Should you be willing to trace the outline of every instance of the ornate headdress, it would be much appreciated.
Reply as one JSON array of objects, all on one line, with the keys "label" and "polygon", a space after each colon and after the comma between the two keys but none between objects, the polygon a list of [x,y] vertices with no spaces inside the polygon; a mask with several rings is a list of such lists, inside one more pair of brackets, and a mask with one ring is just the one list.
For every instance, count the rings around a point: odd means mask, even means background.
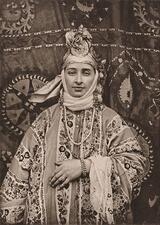
[{"label": "ornate headdress", "polygon": [[66,33],[65,37],[66,39],[66,45],[68,49],[68,50],[64,56],[63,60],[64,62],[64,68],[68,63],[75,62],[83,62],[91,64],[94,68],[97,68],[97,59],[98,59],[94,50],[91,43],[92,39],[92,37],[90,33],[88,32],[87,28],[84,28],[82,24],[77,31],[74,31],[72,30]]}]

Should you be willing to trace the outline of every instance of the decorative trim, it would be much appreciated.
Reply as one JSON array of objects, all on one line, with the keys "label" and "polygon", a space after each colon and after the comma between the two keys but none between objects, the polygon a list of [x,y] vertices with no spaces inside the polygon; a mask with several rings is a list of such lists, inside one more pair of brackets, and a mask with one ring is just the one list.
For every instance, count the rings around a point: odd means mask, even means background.
[{"label": "decorative trim", "polygon": [[25,206],[21,205],[17,206],[5,207],[1,207],[0,212],[0,220],[1,224],[15,224],[15,220],[16,222],[16,224],[23,224],[23,220],[24,216]]},{"label": "decorative trim", "polygon": [[[13,48],[6,48],[2,50],[6,53],[7,52],[14,52],[25,51],[29,51],[33,49],[47,48],[56,47],[65,47],[66,45],[62,43],[49,43],[51,44],[47,44],[32,46],[23,47]],[[92,46],[95,47],[103,47],[118,48],[122,49],[136,51],[140,51],[140,53],[143,49],[144,52],[149,52],[160,53],[160,50],[158,49],[143,48],[135,47],[128,47],[124,45],[116,44],[105,44],[97,43],[93,43]]]},{"label": "decorative trim", "polygon": [[[110,87],[114,79],[118,74],[118,71],[123,65],[125,63],[128,63],[131,70],[133,70],[134,74],[137,76],[141,83],[146,89],[150,90],[159,91],[160,89],[160,88],[156,87],[158,81],[160,84],[160,79],[156,79],[148,76],[148,75],[138,61],[137,61],[127,50],[123,51],[111,61],[107,69],[107,73],[110,74],[111,77],[109,85]],[[151,82],[155,82],[155,87],[150,87],[148,84],[147,86],[143,80],[143,78],[147,79]],[[113,69],[113,64],[116,63],[116,67],[114,68]],[[133,65],[131,67],[130,62],[131,60],[133,63]],[[127,59],[128,57],[128,61]],[[125,62],[124,61],[125,58]],[[135,68],[134,66],[135,64]]]},{"label": "decorative trim", "polygon": [[[0,192],[0,197],[6,200],[6,201],[10,201],[18,199],[19,200],[26,198],[27,193],[28,189],[28,182],[20,179],[16,177],[16,175],[9,170],[2,184]],[[14,183],[14,187],[13,185]]]},{"label": "decorative trim", "polygon": [[33,134],[36,139],[36,143],[33,147],[34,156],[32,156],[36,159],[34,165],[30,171],[31,175],[29,176],[34,176],[34,178],[31,182],[30,189],[29,189],[27,205],[26,204],[28,211],[26,221],[27,224],[40,224],[47,225],[46,207],[45,202],[45,196],[43,184],[44,172],[46,164],[46,148],[45,141],[44,137],[46,133],[50,122],[49,119],[47,111],[44,116],[45,117],[40,117],[36,120],[34,122],[32,125]]},{"label": "decorative trim", "polygon": [[137,134],[141,136],[147,143],[149,148],[149,153],[148,151],[149,155],[148,157],[150,164],[150,168],[146,175],[144,176],[143,181],[145,181],[151,176],[154,166],[154,162],[153,147],[151,139],[149,138],[143,129],[138,126],[138,125],[133,122],[126,120],[127,123],[129,127],[131,127],[136,130]]},{"label": "decorative trim", "polygon": [[[160,38],[160,35],[147,32],[132,32],[117,28],[88,28],[89,31],[94,32],[112,32],[119,33],[127,35],[142,36],[142,37],[147,36],[151,38]],[[41,31],[30,33],[14,34],[10,34],[0,35],[1,38],[10,38],[23,37],[38,36],[50,34],[54,34],[62,32],[66,33],[66,32],[71,30],[71,28],[63,28],[65,29],[61,29],[51,30]],[[76,30],[75,28],[74,30]]]},{"label": "decorative trim", "polygon": [[[70,181],[69,185],[61,189],[60,190],[57,186],[55,190],[56,200],[56,212],[58,224],[64,224],[62,225],[69,224],[69,216],[70,212],[71,196],[72,184]],[[61,139],[63,139],[62,133],[63,127],[63,123],[60,119],[59,129],[58,127],[57,143],[57,147],[56,160],[58,161],[62,161],[68,159],[72,159],[72,154],[69,155],[69,157],[60,150],[62,149],[61,142],[62,142]],[[60,114],[61,112],[61,120],[63,117],[63,113],[61,108]],[[73,145],[70,147],[73,148]]]},{"label": "decorative trim", "polygon": [[125,110],[128,110],[132,104],[133,100],[133,88],[130,77],[130,73],[126,78],[123,79],[123,81],[121,81],[120,86],[118,92],[118,97],[120,102],[122,106]]}]

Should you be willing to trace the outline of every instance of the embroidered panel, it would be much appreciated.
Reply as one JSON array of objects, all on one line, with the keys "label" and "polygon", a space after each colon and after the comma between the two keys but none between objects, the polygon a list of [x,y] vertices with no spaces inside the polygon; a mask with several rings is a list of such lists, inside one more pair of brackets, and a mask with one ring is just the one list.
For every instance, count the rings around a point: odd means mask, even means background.
[{"label": "embroidered panel", "polygon": [[110,156],[115,154],[119,154],[125,152],[137,152],[142,153],[141,147],[140,146],[135,137],[130,137],[132,138],[127,138],[126,140],[122,141],[116,145],[112,145],[108,154]]},{"label": "embroidered panel", "polygon": [[[46,114],[42,119],[38,118],[34,123],[32,127],[36,140],[36,141],[35,145],[31,148],[33,148],[33,159],[34,163],[31,168],[29,181],[31,185],[28,193],[27,208],[27,224],[47,224],[46,217],[47,219],[46,212],[44,196],[43,179],[43,178],[45,166],[45,148],[46,150],[45,141],[45,137],[46,131],[50,123],[50,119],[46,112]],[[42,116],[45,114],[41,115]]]},{"label": "embroidered panel", "polygon": [[80,197],[81,205],[81,224],[85,225],[89,225],[96,224],[96,221],[97,223],[99,217],[96,211],[94,210],[92,204],[91,206],[90,197],[90,182],[88,177],[86,178],[84,178],[80,180],[81,184],[82,192],[82,196],[78,196]]},{"label": "embroidered panel", "polygon": [[116,174],[112,173],[111,181],[112,185],[113,201],[113,206],[114,222],[122,223],[126,222],[127,218],[126,215],[126,211],[128,211],[129,207],[128,197],[124,194],[121,186],[120,179]]},{"label": "embroidered panel", "polygon": [[142,182],[142,176],[143,172],[142,165],[138,162],[136,162],[136,157],[134,160],[131,158],[124,157],[120,157],[119,159],[118,157],[118,160],[120,164],[124,171],[124,172],[129,180],[132,184],[132,188],[133,187],[137,186],[137,184]]},{"label": "embroidered panel", "polygon": [[128,127],[125,121],[118,115],[117,115],[115,116],[114,116],[111,122],[106,127],[105,136],[106,134],[106,143],[109,147],[111,142],[120,132],[121,132],[126,128]]},{"label": "embroidered panel", "polygon": [[6,200],[6,201],[10,201],[16,199],[21,199],[26,198],[28,190],[28,183],[19,179],[10,171],[9,170],[5,178],[1,187],[0,194],[0,196]]},{"label": "embroidered panel", "polygon": [[[81,154],[83,154],[84,158],[94,155],[103,154],[102,149],[103,151],[102,144],[103,137],[102,130],[102,112],[99,108],[95,108],[95,115],[93,110],[86,110],[86,117],[84,121],[84,129],[86,132],[86,137],[87,135],[87,130],[89,133],[89,130],[92,129],[91,134],[83,143],[80,148]],[[88,176],[87,178],[83,178],[79,180],[79,216],[81,224],[98,224],[98,220],[99,222],[100,220],[99,216],[93,208],[90,201],[90,182]],[[93,127],[91,128],[91,127],[93,123]],[[93,122],[92,124],[92,120],[93,118]]]},{"label": "embroidered panel", "polygon": [[24,217],[24,212],[25,206],[16,206],[18,207],[14,206],[16,207],[12,207],[2,208],[0,210],[0,223],[3,224],[17,224],[22,222]]},{"label": "embroidered panel", "polygon": [[[61,189],[58,189],[58,187],[56,187],[56,207],[57,211],[56,212],[59,225],[60,224],[64,224],[62,225],[69,224],[69,218],[71,199],[71,189],[72,187],[70,182],[68,185]],[[73,159],[72,158],[71,152],[73,151],[73,145],[72,147],[70,143],[68,146],[68,141],[65,134],[64,126],[63,122],[65,122],[61,119],[59,124],[59,128],[57,138],[57,148],[56,161],[60,161],[69,159]],[[72,115],[69,117],[69,121],[73,120],[73,116]],[[63,113],[61,109],[61,118],[63,118],[62,115]],[[70,128],[72,127],[71,125]],[[71,149],[68,149],[69,148]]]},{"label": "embroidered panel", "polygon": [[[102,115],[101,111],[98,111],[98,109],[96,109],[94,118],[93,123],[93,127],[91,133],[91,135],[86,140],[83,144],[82,151],[84,155],[84,158],[86,158],[95,154],[101,154],[102,148],[102,141],[103,137],[102,132]],[[85,131],[83,139],[88,135],[89,131],[91,128],[93,113],[91,110],[88,110],[86,114],[86,118],[85,123],[86,126],[84,128]]]},{"label": "embroidered panel", "polygon": [[34,133],[36,136],[37,141],[39,142],[39,141],[41,142],[42,141],[43,143],[47,129],[50,126],[51,120],[50,110],[45,110],[45,111],[41,113],[39,117],[34,121],[31,127],[33,129]]},{"label": "embroidered panel", "polygon": [[41,224],[45,224],[46,221],[45,212],[44,196],[43,189],[43,180],[44,162],[44,154],[43,149],[41,146],[35,145],[34,147],[37,151],[35,155],[35,159],[36,159],[31,171],[30,176],[30,187],[29,191],[28,196],[27,206],[29,206],[31,207],[28,207],[27,218],[27,223],[29,224],[33,224],[37,223]]},{"label": "embroidered panel", "polygon": [[23,169],[29,170],[31,167],[33,162],[32,161],[31,153],[28,151],[29,150],[24,147],[26,146],[23,146],[22,142],[18,149],[14,157],[16,158],[14,159],[17,159],[20,165]]}]

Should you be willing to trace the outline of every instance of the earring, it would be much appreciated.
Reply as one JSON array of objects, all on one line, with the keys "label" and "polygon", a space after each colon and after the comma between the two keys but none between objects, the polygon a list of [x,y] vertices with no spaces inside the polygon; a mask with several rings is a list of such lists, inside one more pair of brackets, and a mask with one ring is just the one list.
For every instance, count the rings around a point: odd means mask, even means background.
[{"label": "earring", "polygon": [[96,89],[93,94],[93,105],[96,107],[100,106],[102,102],[102,86],[99,84],[98,84]]},{"label": "earring", "polygon": [[60,91],[60,95],[59,100],[60,107],[63,107],[63,101],[64,103],[63,98],[63,87]]}]

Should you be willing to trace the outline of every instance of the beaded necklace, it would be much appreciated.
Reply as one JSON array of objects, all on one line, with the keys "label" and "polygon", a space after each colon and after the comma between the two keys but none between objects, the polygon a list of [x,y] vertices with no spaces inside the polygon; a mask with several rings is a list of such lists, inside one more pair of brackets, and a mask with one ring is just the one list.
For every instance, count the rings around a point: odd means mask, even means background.
[{"label": "beaded necklace", "polygon": [[[93,107],[93,114],[91,123],[91,127],[89,132],[87,136],[83,139],[81,137],[81,141],[79,142],[75,142],[72,138],[69,132],[67,124],[66,113],[66,108],[63,104],[63,111],[64,125],[67,135],[70,141],[75,145],[80,146],[82,144],[88,139],[92,132],[94,122],[95,114],[95,107]],[[84,126],[83,124],[83,127],[82,136],[84,132]],[[86,114],[85,112],[85,116],[86,118]],[[85,117],[84,120],[85,122]],[[83,123],[84,125],[84,122]]]}]

